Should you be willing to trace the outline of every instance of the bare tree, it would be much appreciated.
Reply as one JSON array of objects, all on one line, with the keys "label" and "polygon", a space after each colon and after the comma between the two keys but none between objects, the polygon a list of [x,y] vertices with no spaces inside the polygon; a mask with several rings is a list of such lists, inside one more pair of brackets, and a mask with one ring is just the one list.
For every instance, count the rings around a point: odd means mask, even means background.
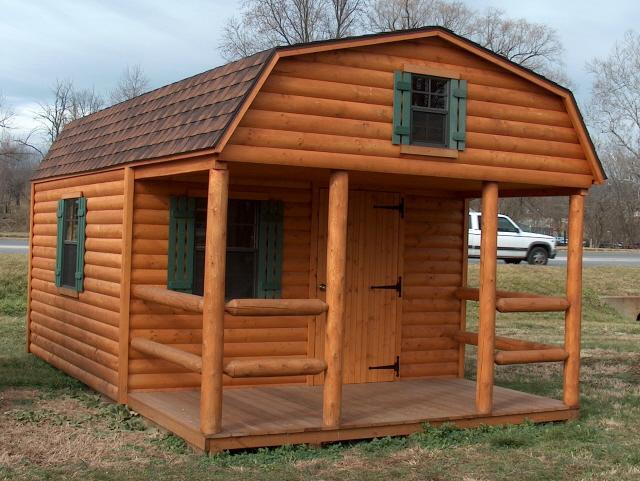
[{"label": "bare tree", "polygon": [[94,88],[89,89],[74,90],[72,94],[72,99],[70,109],[70,119],[73,120],[80,118],[93,113],[101,109],[104,105],[104,101],[102,97],[96,93]]},{"label": "bare tree", "polygon": [[240,17],[230,19],[225,27],[219,48],[223,56],[230,60],[240,58],[274,46],[287,45],[318,40],[343,37],[355,33],[365,4],[365,0],[244,0]]},{"label": "bare tree", "polygon": [[128,100],[140,95],[149,89],[149,80],[139,63],[132,66],[127,66],[123,72],[117,85],[110,93],[111,104],[114,104]]},{"label": "bare tree", "polygon": [[0,92],[0,130],[8,129],[14,114],[13,110],[8,106],[6,99]]},{"label": "bare tree", "polygon": [[328,25],[326,27],[326,36],[329,38],[342,38],[354,34],[358,28],[361,22],[361,15],[365,6],[365,0],[330,0],[329,5]]},{"label": "bare tree", "polygon": [[469,36],[475,33],[476,13],[460,1],[430,0],[370,0],[367,15],[369,29],[374,32],[383,31],[392,31],[415,28],[426,26],[442,26],[464,36]]},{"label": "bare tree", "polygon": [[614,174],[631,175],[640,182],[640,34],[629,31],[624,36],[623,40],[617,43],[606,58],[592,60],[587,66],[594,79],[588,113],[589,120],[599,134],[603,136],[606,142],[623,149],[628,155],[626,172],[617,165]]},{"label": "bare tree", "polygon": [[50,145],[57,139],[65,125],[71,120],[70,112],[73,100],[73,83],[69,80],[57,80],[52,89],[53,97],[53,102],[47,103],[41,102],[38,109],[35,114],[35,118],[40,123],[45,134],[46,140]]},{"label": "bare tree", "polygon": [[547,68],[550,73],[558,67],[563,53],[563,47],[555,30],[545,25],[530,22],[524,19],[511,19],[506,17],[503,10],[491,8],[477,17],[476,26],[475,40],[483,46],[523,66],[545,73]]}]

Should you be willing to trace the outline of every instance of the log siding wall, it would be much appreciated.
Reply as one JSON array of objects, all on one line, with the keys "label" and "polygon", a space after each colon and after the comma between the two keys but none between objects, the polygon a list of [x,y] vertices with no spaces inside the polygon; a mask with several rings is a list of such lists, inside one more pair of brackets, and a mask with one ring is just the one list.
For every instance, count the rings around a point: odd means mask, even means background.
[{"label": "log siding wall", "polygon": [[440,199],[407,195],[405,199],[403,302],[402,301],[401,347],[400,351],[401,365],[400,375],[404,378],[421,377],[458,376],[459,344],[449,336],[460,327],[461,311],[460,301],[453,294],[463,281],[464,200],[450,199]]},{"label": "log siding wall", "polygon": [[[169,198],[174,195],[206,196],[206,184],[190,184],[154,181],[137,181],[135,185],[132,268],[132,285],[153,285],[166,287]],[[279,199],[284,201],[284,252],[282,282],[282,297],[287,298],[307,298],[309,291],[309,271],[311,212],[311,189],[306,190],[231,185],[230,196],[238,198]],[[243,317],[225,316],[225,360],[242,358],[278,356],[307,357],[307,350],[309,317]],[[144,337],[197,354],[201,353],[201,315],[149,304],[137,299],[131,298],[130,336]],[[131,349],[129,367],[129,390],[171,389],[195,387],[200,385],[200,376],[171,363],[149,357]],[[225,376],[225,385],[248,385],[274,383],[306,383],[306,376],[278,378],[233,379]]]},{"label": "log siding wall", "polygon": [[[34,184],[33,223],[29,300],[29,350],[39,357],[113,399],[117,398],[119,314],[120,301],[122,215],[123,201],[123,170],[108,172]],[[75,298],[59,294],[54,278],[56,250],[56,213],[57,203],[61,195],[80,191],[87,199],[87,221],[85,250],[84,291]]]},{"label": "log siding wall", "polygon": [[492,168],[509,169],[544,185],[548,179],[566,179],[565,185],[590,182],[590,168],[562,99],[522,78],[436,38],[325,52],[280,60],[260,90],[221,156],[229,160],[266,162],[268,158],[281,159],[286,162],[303,159],[306,152],[319,158],[323,154],[338,154],[370,157],[372,171],[376,158],[420,158],[445,162],[450,160],[400,154],[400,146],[391,144],[393,85],[393,70],[402,70],[409,64],[450,70],[468,81],[467,146],[455,163],[486,170],[476,170],[479,176],[488,176]]}]

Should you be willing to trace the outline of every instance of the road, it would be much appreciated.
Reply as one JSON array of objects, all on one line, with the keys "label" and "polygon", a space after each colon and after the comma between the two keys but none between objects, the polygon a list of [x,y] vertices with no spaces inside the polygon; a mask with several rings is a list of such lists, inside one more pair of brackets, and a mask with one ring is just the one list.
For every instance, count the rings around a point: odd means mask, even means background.
[{"label": "road", "polygon": [[[626,251],[623,250],[619,251],[584,251],[583,262],[584,267],[595,266],[617,266],[640,267],[640,251],[636,250]],[[559,251],[555,259],[549,261],[549,265],[566,265],[566,251]]]},{"label": "road", "polygon": [[[588,251],[584,251],[583,262],[583,267],[608,266],[617,266],[640,267],[640,251],[636,250],[628,251],[623,250],[619,251]],[[549,266],[562,266],[566,265],[566,251],[559,251],[555,259],[549,260]],[[478,263],[479,259],[469,259],[470,263]]]},{"label": "road", "polygon": [[[585,267],[594,266],[619,266],[640,267],[640,251],[637,250],[633,251],[585,251],[583,261]],[[28,249],[28,243],[27,239],[16,239],[0,238],[0,255],[3,254],[27,253]],[[559,251],[556,258],[549,261],[549,265],[556,266],[561,266],[566,265],[566,251]],[[470,262],[477,263],[479,259],[470,259]]]},{"label": "road", "polygon": [[0,238],[0,254],[7,254],[28,253],[28,239],[23,239]]}]

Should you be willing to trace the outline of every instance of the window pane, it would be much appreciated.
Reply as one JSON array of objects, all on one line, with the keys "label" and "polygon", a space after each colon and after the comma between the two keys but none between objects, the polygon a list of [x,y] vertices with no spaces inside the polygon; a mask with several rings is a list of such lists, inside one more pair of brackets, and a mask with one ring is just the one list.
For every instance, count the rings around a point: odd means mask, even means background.
[{"label": "window pane", "polygon": [[64,227],[65,225],[64,239],[68,241],[77,241],[78,208],[78,199],[66,199],[65,202],[65,208]]},{"label": "window pane", "polygon": [[415,142],[433,145],[444,145],[446,128],[445,123],[446,119],[446,115],[437,113],[428,112],[414,111],[412,121],[412,141]]},{"label": "window pane", "polygon": [[[258,201],[230,199],[228,205],[226,279],[225,299],[240,298],[255,298],[255,286],[257,250],[257,221]],[[204,270],[206,235],[206,203],[199,204],[196,211],[195,232],[194,277],[192,292],[197,295],[202,295],[204,290]]]},{"label": "window pane", "polygon": [[255,297],[255,288],[254,284],[255,276],[255,266],[256,252],[234,252],[228,251],[226,259],[227,266],[225,280],[226,284],[225,295],[225,299],[247,298],[251,298]]},{"label": "window pane", "polygon": [[448,81],[449,80],[432,78],[431,80],[430,78],[430,92],[435,94],[444,95],[446,94],[446,88]]},{"label": "window pane", "polygon": [[430,106],[431,108],[440,109],[445,109],[446,107],[446,99],[444,96],[436,95],[430,95]]},{"label": "window pane", "polygon": [[423,76],[413,75],[412,78],[413,90],[424,91],[427,89],[427,78]]},{"label": "window pane", "polygon": [[63,247],[62,283],[61,285],[75,288],[75,276],[77,257],[77,243],[65,243]]},{"label": "window pane", "polygon": [[428,95],[416,93],[412,93],[412,104],[413,106],[424,107],[428,107]]},{"label": "window pane", "polygon": [[498,231],[505,232],[518,232],[518,231],[514,225],[508,219],[503,217],[499,217],[498,220]]},{"label": "window pane", "polygon": [[228,216],[228,230],[227,247],[255,248],[257,237],[256,227],[257,205],[257,201],[239,200],[233,199],[229,201]]}]

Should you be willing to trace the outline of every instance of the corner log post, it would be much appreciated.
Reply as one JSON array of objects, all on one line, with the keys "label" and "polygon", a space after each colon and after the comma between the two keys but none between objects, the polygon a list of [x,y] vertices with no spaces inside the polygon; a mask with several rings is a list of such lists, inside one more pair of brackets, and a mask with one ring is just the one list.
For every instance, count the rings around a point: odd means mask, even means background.
[{"label": "corner log post", "polygon": [[494,182],[484,182],[482,192],[482,230],[480,256],[479,316],[477,363],[476,400],[476,409],[479,414],[490,414],[492,410],[493,400],[496,302],[497,227],[498,219],[498,184]]},{"label": "corner log post", "polygon": [[582,308],[582,267],[583,245],[583,231],[585,196],[586,191],[570,196],[568,228],[566,299],[570,303],[565,313],[565,337],[564,341],[565,351],[569,354],[564,363],[563,380],[563,402],[569,407],[574,408],[579,407],[580,344]]},{"label": "corner log post", "polygon": [[332,172],[329,182],[328,217],[327,248],[327,275],[326,302],[328,306],[326,321],[325,352],[326,369],[323,390],[323,426],[329,428],[335,428],[340,426],[341,412],[343,371],[343,356],[346,264],[347,232],[348,200],[348,173],[343,171]]},{"label": "corner log post", "polygon": [[222,419],[223,389],[224,314],[225,310],[225,272],[229,173],[224,164],[217,164],[209,173],[205,259],[204,292],[203,303],[202,358],[201,392],[200,401],[200,430],[204,435],[215,434],[221,431]]}]

